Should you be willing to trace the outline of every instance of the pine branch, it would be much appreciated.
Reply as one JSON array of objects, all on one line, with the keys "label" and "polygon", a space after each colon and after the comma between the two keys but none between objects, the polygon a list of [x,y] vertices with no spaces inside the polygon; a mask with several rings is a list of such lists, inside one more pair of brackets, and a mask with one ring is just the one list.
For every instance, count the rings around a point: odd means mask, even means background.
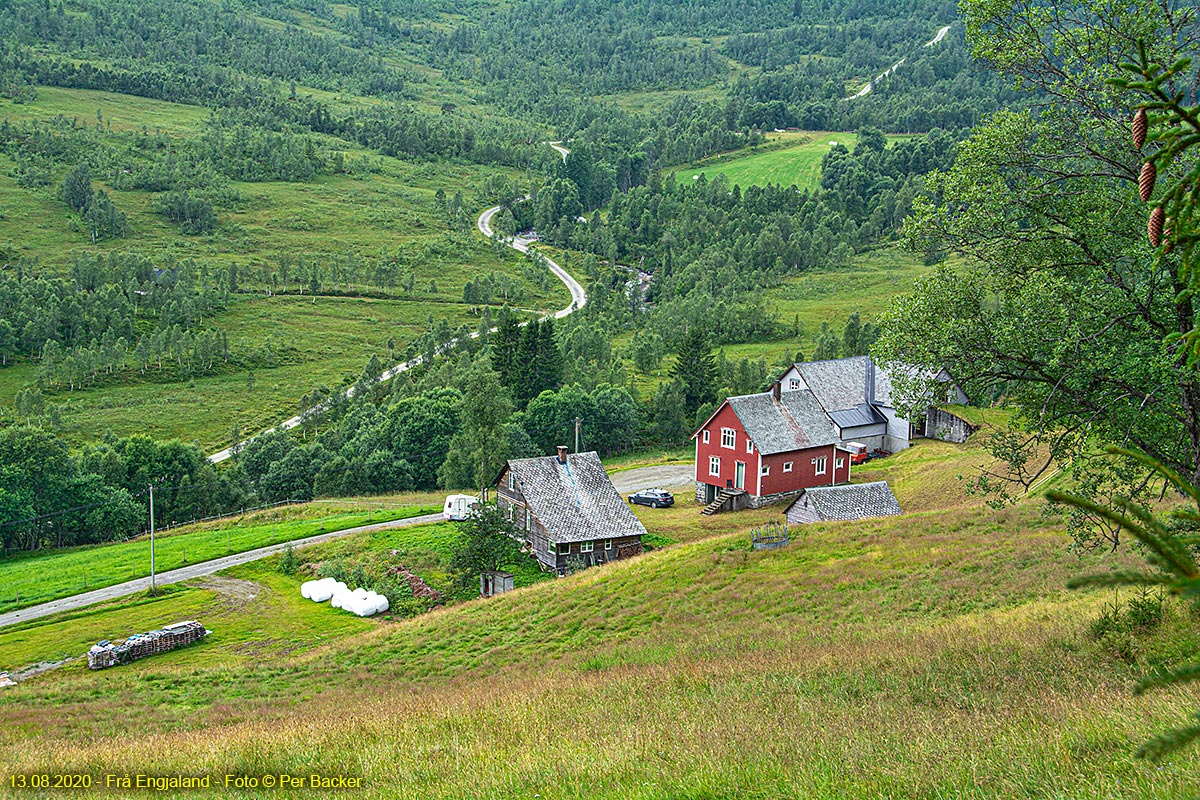
[{"label": "pine branch", "polygon": [[1156,737],[1141,746],[1136,753],[1137,757],[1157,760],[1177,751],[1189,744],[1200,737],[1200,723],[1184,728],[1176,729]]}]

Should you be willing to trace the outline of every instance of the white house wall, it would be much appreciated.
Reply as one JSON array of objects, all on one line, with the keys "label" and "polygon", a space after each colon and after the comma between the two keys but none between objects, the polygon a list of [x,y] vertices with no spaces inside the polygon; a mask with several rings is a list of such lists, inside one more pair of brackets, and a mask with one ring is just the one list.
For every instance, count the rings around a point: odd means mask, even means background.
[{"label": "white house wall", "polygon": [[886,417],[886,431],[883,449],[894,452],[907,448],[910,444],[910,427],[909,422],[898,414],[895,409],[884,406],[875,407]]},{"label": "white house wall", "polygon": [[[784,391],[809,390],[811,389],[794,365],[785,373],[780,382],[781,390]],[[794,388],[791,384],[792,379],[798,381],[798,385]]]},{"label": "white house wall", "polygon": [[884,439],[887,434],[887,422],[881,422],[870,425],[850,427],[839,429],[840,444],[855,442],[863,444],[872,449],[884,449]]}]

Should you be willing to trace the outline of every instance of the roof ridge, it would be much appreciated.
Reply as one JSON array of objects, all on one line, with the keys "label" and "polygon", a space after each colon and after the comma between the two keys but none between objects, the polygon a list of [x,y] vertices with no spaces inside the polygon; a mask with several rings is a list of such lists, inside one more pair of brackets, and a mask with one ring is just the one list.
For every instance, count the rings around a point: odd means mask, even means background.
[{"label": "roof ridge", "polygon": [[799,436],[803,435],[805,441],[811,443],[808,436],[808,432],[798,422],[780,398],[776,398],[773,393],[770,393],[772,402],[780,411],[784,417],[786,422],[797,437],[797,442],[799,445]]}]

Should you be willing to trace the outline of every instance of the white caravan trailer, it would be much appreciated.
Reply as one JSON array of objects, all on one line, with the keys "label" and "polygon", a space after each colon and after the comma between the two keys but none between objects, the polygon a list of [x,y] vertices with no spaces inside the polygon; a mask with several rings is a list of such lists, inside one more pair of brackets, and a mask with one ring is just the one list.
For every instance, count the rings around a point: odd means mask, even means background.
[{"label": "white caravan trailer", "polygon": [[447,496],[443,511],[443,517],[448,520],[459,521],[467,519],[479,506],[479,497],[461,494]]}]

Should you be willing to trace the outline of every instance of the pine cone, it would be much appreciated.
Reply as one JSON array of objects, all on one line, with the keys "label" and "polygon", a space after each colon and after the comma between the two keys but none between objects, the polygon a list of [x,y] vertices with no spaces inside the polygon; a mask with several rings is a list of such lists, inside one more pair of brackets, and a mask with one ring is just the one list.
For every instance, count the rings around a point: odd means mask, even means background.
[{"label": "pine cone", "polygon": [[1156,182],[1157,172],[1153,162],[1148,161],[1144,163],[1139,176],[1139,188],[1140,196],[1143,202],[1147,202],[1151,197]]},{"label": "pine cone", "polygon": [[1161,245],[1165,216],[1165,210],[1160,206],[1153,209],[1150,216],[1148,226],[1148,234],[1151,245],[1156,248]]},{"label": "pine cone", "polygon": [[1140,150],[1143,147],[1148,129],[1148,116],[1145,108],[1139,108],[1135,114],[1132,125],[1132,131],[1135,147]]}]

